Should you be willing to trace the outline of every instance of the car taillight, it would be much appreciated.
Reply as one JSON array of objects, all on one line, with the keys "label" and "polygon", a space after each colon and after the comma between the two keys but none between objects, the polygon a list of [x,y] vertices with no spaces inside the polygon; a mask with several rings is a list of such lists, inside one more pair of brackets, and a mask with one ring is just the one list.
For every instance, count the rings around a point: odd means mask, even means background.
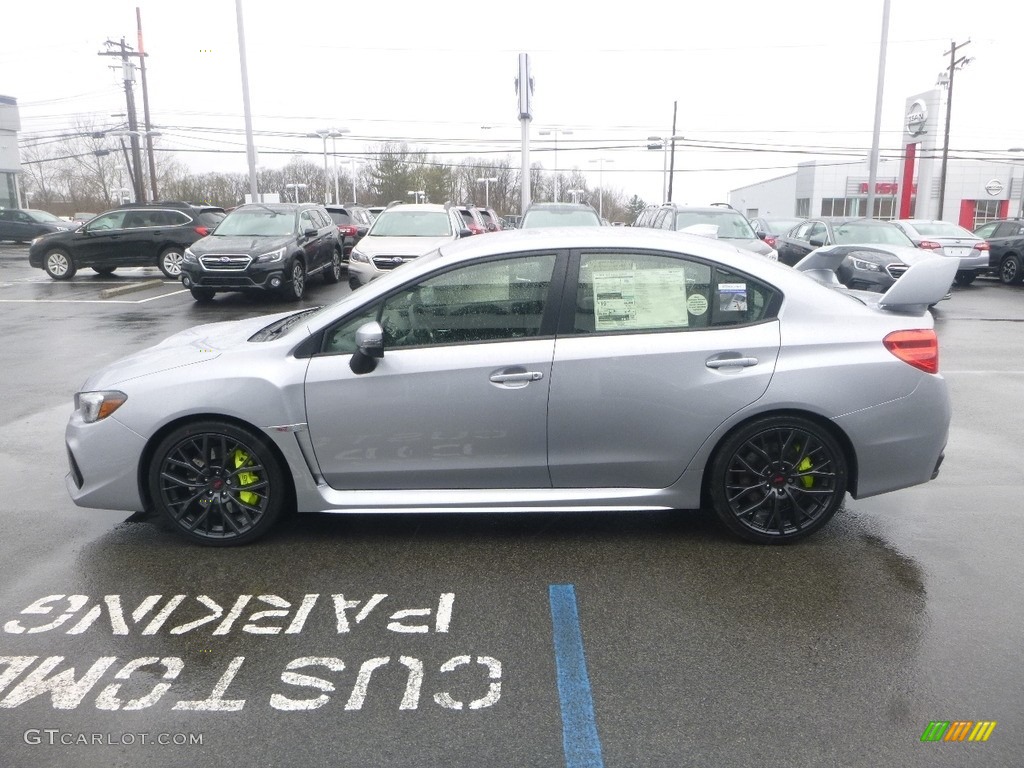
[{"label": "car taillight", "polygon": [[934,241],[922,240],[918,245],[919,248],[931,250],[940,250],[943,246],[939,243]]},{"label": "car taillight", "polygon": [[937,336],[934,330],[928,329],[893,331],[883,339],[884,346],[895,356],[904,362],[927,373],[937,373],[939,366],[939,357]]},{"label": "car taillight", "polygon": [[200,237],[204,237],[208,235],[209,231],[208,227],[204,226],[195,226],[194,230]]},{"label": "car taillight", "polygon": [[357,229],[355,226],[347,225],[339,225],[338,228],[340,233],[346,236],[354,237],[357,233]]},{"label": "car taillight", "polygon": [[769,247],[776,248],[776,235],[765,235],[764,241]]},{"label": "car taillight", "polygon": [[989,243],[986,241],[982,241],[975,244],[974,248],[979,251],[989,251],[990,249]]}]

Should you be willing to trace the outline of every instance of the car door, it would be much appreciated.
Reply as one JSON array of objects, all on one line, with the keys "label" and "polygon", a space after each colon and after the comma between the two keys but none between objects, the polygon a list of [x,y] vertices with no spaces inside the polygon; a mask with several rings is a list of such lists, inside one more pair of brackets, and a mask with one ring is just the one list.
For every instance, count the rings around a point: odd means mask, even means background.
[{"label": "car door", "polygon": [[810,244],[810,238],[817,233],[824,231],[824,225],[821,221],[809,220],[799,225],[787,236],[779,240],[783,247],[779,248],[779,261],[791,266],[796,264],[806,255],[819,246]]},{"label": "car door", "polygon": [[780,329],[774,315],[778,293],[750,277],[677,254],[603,250],[575,255],[569,271],[571,281],[565,293],[576,301],[566,301],[556,343],[549,401],[549,463],[554,488],[595,487],[663,488],[675,483],[701,445],[725,420],[763,395],[773,374],[780,345]]},{"label": "car door", "polygon": [[[550,486],[547,467],[547,405],[557,308],[549,297],[557,293],[564,262],[553,253],[535,253],[454,267],[405,287],[357,311],[326,330],[321,352],[310,359],[305,386],[308,429],[318,465],[329,486],[338,489],[525,488]],[[384,328],[384,354],[372,371],[356,375],[350,368],[356,329],[373,320]]]},{"label": "car door", "polygon": [[[307,209],[299,212],[298,223],[298,242],[304,253],[307,272],[311,272],[320,266],[321,260],[320,252],[321,246],[320,227],[318,222],[314,220],[312,209]],[[314,234],[306,236],[306,232],[311,229],[315,230]]]},{"label": "car door", "polygon": [[0,210],[0,241],[7,240],[19,240],[18,229],[15,220],[15,215],[16,211],[12,210]]},{"label": "car door", "polygon": [[131,210],[114,210],[96,217],[85,226],[76,232],[72,243],[73,257],[77,265],[82,266],[102,265],[107,266],[118,266],[128,261],[125,255],[126,245],[126,221]]}]

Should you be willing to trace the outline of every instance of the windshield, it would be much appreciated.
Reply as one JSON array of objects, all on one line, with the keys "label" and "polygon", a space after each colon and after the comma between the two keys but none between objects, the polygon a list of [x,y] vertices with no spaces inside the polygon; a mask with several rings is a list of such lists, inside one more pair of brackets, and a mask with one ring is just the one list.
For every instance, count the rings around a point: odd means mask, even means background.
[{"label": "windshield", "polygon": [[367,236],[373,237],[445,237],[453,234],[448,214],[443,211],[408,211],[386,210],[378,216]]},{"label": "windshield", "polygon": [[801,223],[802,219],[768,219],[763,221],[766,234],[780,235],[785,234]]},{"label": "windshield", "polygon": [[31,209],[26,211],[32,218],[39,222],[64,222],[64,220],[46,211],[34,209]]},{"label": "windshield", "polygon": [[601,222],[596,212],[584,209],[539,209],[528,211],[521,222],[520,228],[557,227],[600,226]]},{"label": "windshield", "polygon": [[962,227],[948,222],[937,221],[935,222],[915,222],[911,225],[921,236],[941,237],[968,238],[972,240],[978,239],[976,235]]},{"label": "windshield", "polygon": [[724,210],[722,211],[681,211],[676,214],[675,225],[675,230],[683,230],[694,225],[705,224],[717,227],[717,238],[722,239],[757,239],[748,221],[741,215],[733,211]]},{"label": "windshield", "polygon": [[914,247],[913,243],[904,233],[894,226],[885,222],[871,221],[853,221],[834,226],[833,232],[836,244],[844,245],[849,244],[884,244]]},{"label": "windshield", "polygon": [[281,236],[293,234],[295,225],[295,216],[293,211],[289,210],[282,211],[259,207],[232,210],[218,225],[214,235],[219,236]]}]

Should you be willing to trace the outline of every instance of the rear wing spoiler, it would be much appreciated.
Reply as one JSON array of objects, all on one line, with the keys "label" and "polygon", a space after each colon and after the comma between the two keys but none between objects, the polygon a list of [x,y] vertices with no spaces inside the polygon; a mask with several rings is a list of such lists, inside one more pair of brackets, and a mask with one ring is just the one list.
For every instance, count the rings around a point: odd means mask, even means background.
[{"label": "rear wing spoiler", "polygon": [[[857,296],[882,309],[906,314],[922,314],[930,307],[948,296],[956,273],[959,268],[959,259],[936,256],[924,259],[912,266],[881,296],[860,291],[853,291]],[[851,249],[843,246],[816,249],[794,267],[817,281],[834,288],[843,289],[836,276],[836,271]],[[858,246],[857,250],[873,250]]]}]

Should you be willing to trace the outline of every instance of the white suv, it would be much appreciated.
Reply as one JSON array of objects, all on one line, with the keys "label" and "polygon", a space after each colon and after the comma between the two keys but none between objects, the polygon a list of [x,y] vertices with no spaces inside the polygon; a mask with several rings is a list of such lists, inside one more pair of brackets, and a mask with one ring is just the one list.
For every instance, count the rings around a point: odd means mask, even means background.
[{"label": "white suv", "polygon": [[438,204],[398,204],[389,207],[379,214],[367,233],[352,250],[348,266],[350,287],[354,289],[395,268],[446,243],[472,234],[465,225],[457,208]]}]

